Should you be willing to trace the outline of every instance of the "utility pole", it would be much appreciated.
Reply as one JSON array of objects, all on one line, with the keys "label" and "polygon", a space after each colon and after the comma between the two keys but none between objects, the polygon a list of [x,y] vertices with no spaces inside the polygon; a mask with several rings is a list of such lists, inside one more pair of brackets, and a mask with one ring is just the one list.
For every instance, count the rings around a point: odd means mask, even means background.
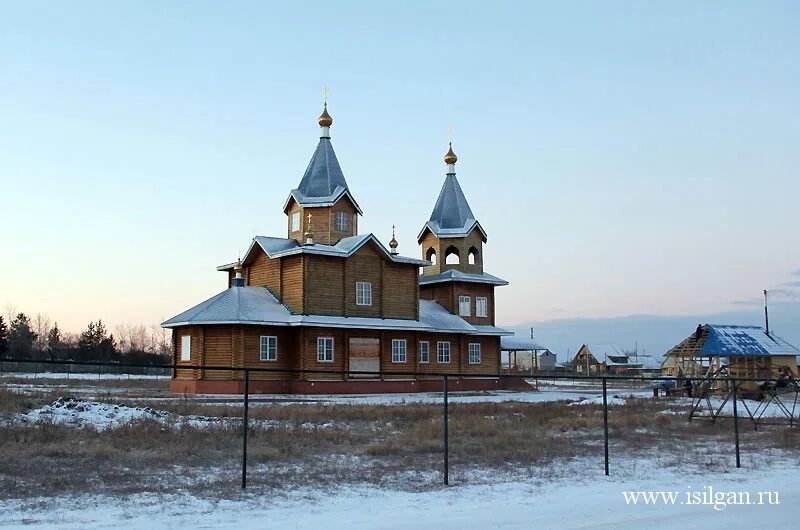
[{"label": "utility pole", "polygon": [[765,319],[766,333],[768,337],[770,332],[769,327],[768,311],[767,300],[767,295],[768,291],[766,289],[763,291],[764,297],[764,303]]}]

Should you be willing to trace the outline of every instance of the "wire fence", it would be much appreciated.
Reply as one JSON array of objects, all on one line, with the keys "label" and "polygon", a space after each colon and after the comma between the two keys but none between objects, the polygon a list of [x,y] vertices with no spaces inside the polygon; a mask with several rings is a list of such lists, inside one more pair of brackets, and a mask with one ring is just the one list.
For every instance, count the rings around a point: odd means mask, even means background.
[{"label": "wire fence", "polygon": [[[150,376],[161,379],[172,377],[177,370],[203,370],[205,374],[217,371],[234,374],[242,380],[241,481],[241,488],[247,488],[248,470],[248,441],[251,436],[250,408],[253,391],[252,375],[280,377],[306,378],[311,377],[372,377],[389,380],[393,377],[416,378],[439,381],[441,397],[441,472],[443,485],[449,485],[451,476],[451,430],[452,412],[453,382],[487,378],[487,376],[464,373],[382,371],[377,373],[348,370],[307,370],[280,368],[217,366],[185,364],[169,364],[150,366],[128,363],[81,361],[31,361],[15,359],[0,359],[0,379],[25,373],[38,374],[47,385],[47,374],[91,374],[99,377]],[[751,419],[757,428],[759,418],[754,417],[746,403],[747,415],[740,415],[741,386],[745,384],[749,387],[757,386],[775,390],[769,396],[770,401],[778,400],[789,416],[789,426],[795,426],[800,392],[800,381],[794,378],[789,381],[785,378],[776,379],[714,378],[713,383],[706,377],[688,377],[671,385],[664,379],[644,379],[640,376],[591,375],[582,377],[570,375],[551,375],[535,378],[526,374],[494,375],[499,380],[522,380],[539,384],[540,388],[546,384],[554,387],[583,384],[598,384],[601,397],[603,444],[603,474],[610,475],[612,461],[609,420],[624,411],[610,402],[610,384],[616,391],[634,388],[645,391],[652,390],[654,397],[663,392],[670,392],[674,395],[688,393],[692,401],[688,419],[709,419],[713,422],[719,419],[732,418],[732,450],[736,468],[741,467],[740,419]],[[732,402],[732,416],[725,414],[723,408],[727,402]],[[718,394],[712,407],[710,391],[713,387]],[[789,407],[789,400],[779,397],[794,394],[793,406]],[[707,401],[707,415],[698,413]]]}]

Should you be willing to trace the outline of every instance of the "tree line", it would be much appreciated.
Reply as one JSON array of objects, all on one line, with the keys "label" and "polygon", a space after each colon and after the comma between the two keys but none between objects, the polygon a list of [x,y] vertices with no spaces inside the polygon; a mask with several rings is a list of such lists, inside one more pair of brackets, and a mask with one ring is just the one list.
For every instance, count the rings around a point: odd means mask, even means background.
[{"label": "tree line", "polygon": [[38,314],[32,319],[22,312],[9,311],[10,316],[0,316],[0,357],[28,360],[63,360],[86,361],[121,362],[148,365],[162,364],[171,362],[172,341],[170,332],[159,327],[131,326],[123,325],[116,328],[117,336],[109,332],[101,320],[90,322],[85,330],[77,334],[64,332],[45,315]]}]

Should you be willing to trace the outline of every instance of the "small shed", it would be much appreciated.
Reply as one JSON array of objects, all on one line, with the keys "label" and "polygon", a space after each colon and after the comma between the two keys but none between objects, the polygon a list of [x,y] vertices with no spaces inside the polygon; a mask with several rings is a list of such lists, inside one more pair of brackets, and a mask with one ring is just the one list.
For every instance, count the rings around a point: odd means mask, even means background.
[{"label": "small shed", "polygon": [[[542,352],[549,352],[548,348],[542,345],[533,339],[513,336],[501,336],[501,352],[508,354],[508,361],[509,371],[531,372],[531,373],[540,371],[544,368],[539,365]],[[555,354],[551,353],[554,365]]]}]

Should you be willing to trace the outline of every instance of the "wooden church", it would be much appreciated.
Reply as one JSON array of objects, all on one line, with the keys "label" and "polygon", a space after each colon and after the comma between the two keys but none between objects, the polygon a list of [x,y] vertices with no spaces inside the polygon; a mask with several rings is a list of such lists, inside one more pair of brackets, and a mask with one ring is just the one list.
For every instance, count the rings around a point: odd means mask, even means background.
[{"label": "wooden church", "polygon": [[[188,366],[174,370],[171,387],[174,392],[203,393],[238,393],[243,390],[243,368],[340,371],[344,374],[251,372],[249,390],[254,392],[297,393],[407,392],[440,389],[441,379],[403,373],[462,373],[484,377],[453,380],[452,388],[465,390],[500,388],[500,336],[513,334],[495,326],[495,287],[508,283],[483,271],[483,248],[488,236],[472,212],[455,174],[456,157],[451,146],[444,159],[447,168],[444,183],[430,217],[418,234],[422,258],[399,256],[394,235],[387,248],[372,234],[358,234],[358,217],[363,213],[346,181],[331,144],[330,129],[333,122],[326,105],[318,121],[321,131],[318,145],[297,188],[290,191],[282,209],[287,218],[287,237],[256,236],[239,261],[216,268],[226,274],[226,290],[162,323],[173,331],[174,364]],[[226,370],[197,369],[190,366],[222,367]]]}]

